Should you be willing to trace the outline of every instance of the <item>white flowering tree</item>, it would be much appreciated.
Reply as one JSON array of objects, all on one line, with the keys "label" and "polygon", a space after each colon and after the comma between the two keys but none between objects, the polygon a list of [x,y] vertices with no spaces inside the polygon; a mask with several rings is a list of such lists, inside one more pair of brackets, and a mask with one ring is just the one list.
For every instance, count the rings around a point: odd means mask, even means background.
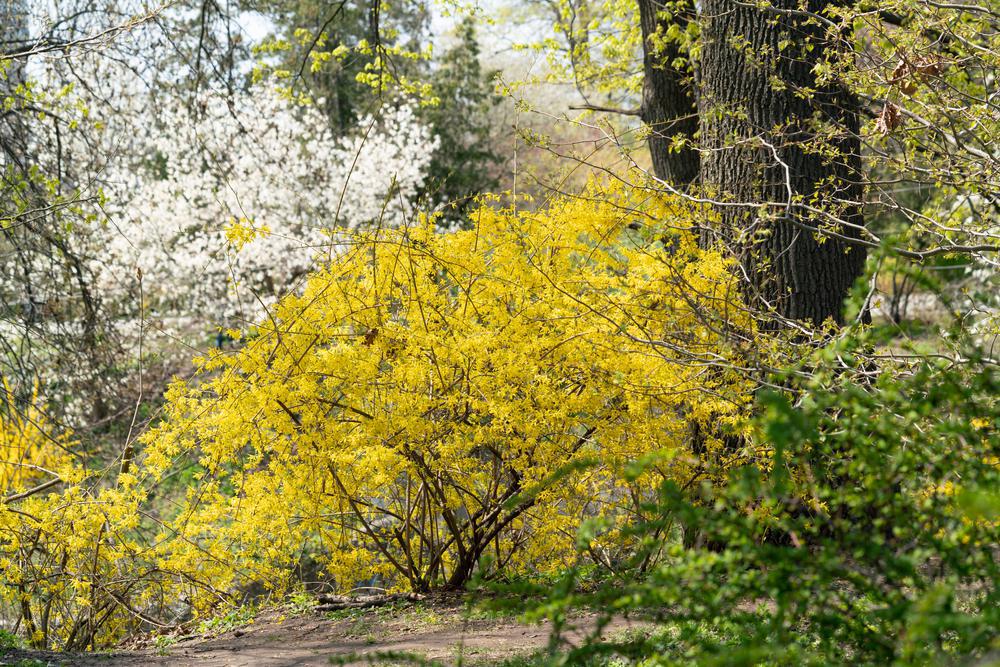
[{"label": "white flowering tree", "polygon": [[[94,22],[68,29],[49,24],[35,3],[0,2],[0,105],[7,109],[0,120],[0,373],[22,397],[36,390],[67,424],[104,426],[135,409],[135,393],[148,394],[192,356],[188,346],[217,325],[236,327],[261,317],[267,306],[337,248],[343,229],[402,224],[411,214],[437,149],[438,141],[406,102],[389,105],[334,135],[320,105],[306,106],[282,97],[266,84],[239,92],[240,75],[204,82],[164,47],[163,20],[178,19],[132,3],[118,4],[119,14],[94,14]],[[42,49],[23,56],[24,46],[68,42],[81,34],[107,37],[70,52]]]},{"label": "white flowering tree", "polygon": [[258,88],[238,95],[202,94],[194,104],[158,109],[146,137],[132,143],[133,157],[109,168],[110,223],[104,240],[106,253],[97,259],[106,295],[135,285],[135,267],[141,271],[147,302],[161,312],[208,324],[253,321],[277,297],[293,289],[300,278],[336,248],[340,232],[372,225],[399,226],[410,217],[438,142],[407,104],[394,105],[376,118],[364,117],[346,137],[333,137],[325,117],[314,107],[292,102],[270,88]]},{"label": "white flowering tree", "polygon": [[[363,117],[344,136],[335,136],[319,107],[291,101],[265,84],[237,93],[203,92],[193,99],[184,91],[152,86],[124,64],[94,54],[44,61],[32,72],[33,88],[15,94],[0,84],[0,99],[49,112],[6,114],[0,123],[0,171],[5,175],[0,220],[18,223],[3,225],[0,245],[0,375],[19,377],[18,389],[28,393],[39,382],[46,399],[77,424],[100,420],[123,407],[105,405],[105,398],[130,394],[139,367],[147,389],[191,357],[193,337],[220,326],[239,328],[262,317],[271,303],[337,249],[344,231],[372,225],[399,226],[411,216],[439,142],[406,102],[387,105],[375,116]],[[24,163],[23,176],[11,166],[15,157]],[[151,370],[152,358],[163,366]]]}]

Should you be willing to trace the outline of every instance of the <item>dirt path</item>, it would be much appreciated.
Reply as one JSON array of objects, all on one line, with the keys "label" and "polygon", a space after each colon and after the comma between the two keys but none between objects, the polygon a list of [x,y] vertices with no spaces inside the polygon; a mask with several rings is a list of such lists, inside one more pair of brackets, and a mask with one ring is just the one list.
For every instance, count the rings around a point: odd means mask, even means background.
[{"label": "dirt path", "polygon": [[[171,666],[184,667],[278,667],[330,665],[330,657],[346,659],[350,665],[371,664],[377,653],[389,652],[412,653],[445,665],[487,666],[502,663],[505,659],[528,655],[547,646],[549,631],[548,625],[526,625],[512,618],[471,618],[460,603],[419,603],[403,607],[379,608],[344,614],[325,615],[312,612],[289,617],[278,611],[263,613],[252,624],[211,637],[194,637],[168,644],[161,640],[160,647],[100,654],[70,655],[20,651],[0,655],[0,665],[107,667]],[[582,616],[574,621],[575,631],[569,634],[574,642],[593,629],[593,616]],[[638,626],[623,620],[611,624],[605,631],[605,636]],[[376,660],[375,664],[399,664],[390,659]],[[358,660],[349,660],[353,656],[366,656]]]}]

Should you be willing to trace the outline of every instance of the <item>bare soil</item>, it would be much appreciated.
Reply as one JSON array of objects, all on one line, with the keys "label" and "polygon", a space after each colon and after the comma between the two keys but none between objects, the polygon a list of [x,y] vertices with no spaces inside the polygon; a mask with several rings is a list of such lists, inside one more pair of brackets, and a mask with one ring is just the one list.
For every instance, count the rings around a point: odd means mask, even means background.
[{"label": "bare soil", "polygon": [[[380,654],[405,652],[442,665],[486,666],[499,664],[508,659],[529,655],[546,647],[549,640],[549,624],[526,624],[513,617],[491,618],[484,614],[470,613],[461,601],[431,601],[331,614],[312,612],[293,614],[286,610],[263,611],[251,624],[212,636],[182,637],[135,649],[100,653],[75,654],[17,651],[0,654],[0,665],[107,667],[169,666],[186,667],[281,667],[341,664],[406,664],[403,660]],[[594,630],[595,615],[583,615],[574,619],[568,637],[575,644]],[[642,626],[622,619],[613,622],[603,631],[604,637]]]}]

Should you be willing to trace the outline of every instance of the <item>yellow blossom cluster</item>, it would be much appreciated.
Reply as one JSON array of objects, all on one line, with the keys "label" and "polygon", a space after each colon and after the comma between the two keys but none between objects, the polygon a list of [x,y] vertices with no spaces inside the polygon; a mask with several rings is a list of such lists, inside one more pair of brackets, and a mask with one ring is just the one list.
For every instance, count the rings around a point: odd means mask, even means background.
[{"label": "yellow blossom cluster", "polygon": [[[752,396],[731,348],[733,328],[753,329],[752,319],[741,310],[729,260],[699,248],[689,226],[695,212],[676,199],[639,188],[593,183],[582,196],[557,198],[535,211],[483,201],[468,230],[439,235],[431,219],[406,229],[379,231],[356,237],[344,253],[311,277],[301,294],[285,297],[247,337],[240,351],[204,358],[197,379],[170,387],[164,421],[145,435],[144,475],[154,479],[196,456],[200,478],[160,539],[160,566],[167,571],[194,573],[220,591],[255,582],[280,589],[296,562],[319,556],[329,576],[344,590],[366,582],[416,590],[463,585],[473,574],[556,571],[574,557],[574,531],[586,519],[601,521],[611,537],[651,489],[651,473],[683,480],[697,475],[698,462],[689,445],[692,422],[738,425]],[[657,459],[644,478],[626,481],[624,467],[640,457]],[[191,580],[187,595],[196,600],[200,583]]]},{"label": "yellow blossom cluster", "polygon": [[[28,489],[58,478],[59,472],[68,462],[68,438],[53,435],[50,431],[47,418],[37,406],[38,400],[37,391],[26,401],[20,401],[5,381],[0,388],[0,493],[7,496],[24,493]],[[24,402],[25,408],[17,409]]]},{"label": "yellow blossom cluster", "polygon": [[[170,386],[162,421],[142,436],[131,466],[87,473],[67,454],[72,444],[35,409],[6,412],[0,425],[2,500],[0,504],[0,602],[36,645],[80,649],[109,643],[132,627],[201,614],[242,590],[287,590],[300,567],[318,565],[341,590],[366,585],[419,590],[461,586],[474,576],[554,573],[577,559],[577,531],[586,526],[589,557],[606,566],[632,548],[621,528],[634,518],[663,476],[687,485],[705,474],[704,458],[726,448],[712,437],[741,430],[753,393],[738,341],[753,339],[754,321],[740,306],[731,260],[697,247],[691,205],[641,187],[594,183],[581,196],[556,198],[541,207],[484,200],[466,230],[438,234],[431,218],[405,229],[379,230],[354,237],[343,252],[309,278],[301,292],[281,299],[264,320],[241,337],[239,349],[202,358],[196,377]],[[641,474],[628,473],[642,459]]]},{"label": "yellow blossom cluster", "polygon": [[92,646],[99,630],[113,633],[129,615],[120,605],[140,578],[133,568],[135,549],[124,536],[136,526],[135,503],[113,488],[97,492],[73,454],[75,444],[71,436],[53,425],[38,404],[38,396],[32,396],[30,401],[20,400],[4,385],[0,414],[0,608],[6,617],[11,610],[20,620],[18,624],[32,644],[39,647],[62,646],[81,648]]}]

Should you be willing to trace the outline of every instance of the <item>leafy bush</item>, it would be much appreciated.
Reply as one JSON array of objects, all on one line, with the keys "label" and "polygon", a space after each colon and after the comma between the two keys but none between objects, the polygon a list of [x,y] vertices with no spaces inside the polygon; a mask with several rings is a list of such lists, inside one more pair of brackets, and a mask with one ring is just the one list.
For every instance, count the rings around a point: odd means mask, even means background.
[{"label": "leafy bush", "polygon": [[[646,543],[638,558],[605,584],[587,593],[576,586],[577,573],[570,572],[545,606],[535,611],[560,620],[584,603],[605,611],[602,622],[614,615],[634,612],[650,616],[660,627],[646,638],[615,642],[595,639],[582,649],[551,659],[559,664],[576,664],[586,656],[621,654],[653,664],[938,664],[1000,650],[1000,572],[997,560],[1000,525],[1000,374],[993,364],[970,361],[957,365],[926,361],[911,371],[891,365],[871,384],[857,379],[864,374],[821,370],[794,404],[784,395],[769,395],[754,437],[773,449],[769,460],[732,471],[726,484],[706,483],[692,496],[667,479],[651,512],[657,519],[634,526],[634,535]],[[701,541],[688,549],[662,538],[679,522],[701,526]],[[643,571],[653,553],[664,554],[658,565]],[[832,348],[825,351],[831,359],[851,352]]]},{"label": "leafy bush", "polygon": [[20,640],[18,636],[6,630],[0,630],[0,651],[8,651],[20,648],[21,644]]}]

